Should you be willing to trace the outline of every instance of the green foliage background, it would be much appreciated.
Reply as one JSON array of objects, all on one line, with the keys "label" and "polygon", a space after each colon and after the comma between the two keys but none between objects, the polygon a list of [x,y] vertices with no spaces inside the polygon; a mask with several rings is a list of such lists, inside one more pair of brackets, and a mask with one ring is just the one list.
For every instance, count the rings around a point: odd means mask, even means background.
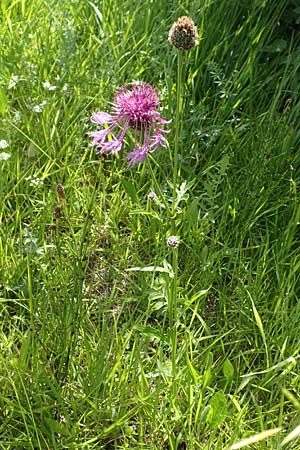
[{"label": "green foliage background", "polygon": [[[34,0],[2,0],[0,8],[0,141],[0,312],[0,448],[9,449],[227,449],[238,441],[268,430],[281,429],[251,444],[254,449],[300,448],[298,440],[299,406],[297,395],[299,388],[299,187],[299,8],[297,0],[244,0],[160,1],[71,0],[64,2]],[[96,110],[108,110],[117,86],[136,80],[148,81],[159,88],[162,117],[175,118],[177,54],[167,41],[169,28],[180,15],[190,15],[197,25],[201,39],[198,47],[185,56],[185,91],[180,153],[182,199],[177,224],[180,237],[178,291],[180,318],[177,391],[171,389],[168,323],[166,312],[167,271],[129,272],[128,267],[167,266],[172,254],[165,244],[170,228],[162,205],[146,200],[153,187],[147,164],[127,171],[122,154],[102,160],[95,155],[87,134],[93,128],[88,117]],[[169,150],[159,149],[150,161],[157,181],[168,202],[172,177],[170,159],[175,133],[168,134]],[[57,184],[64,185],[66,199],[57,195]]]}]

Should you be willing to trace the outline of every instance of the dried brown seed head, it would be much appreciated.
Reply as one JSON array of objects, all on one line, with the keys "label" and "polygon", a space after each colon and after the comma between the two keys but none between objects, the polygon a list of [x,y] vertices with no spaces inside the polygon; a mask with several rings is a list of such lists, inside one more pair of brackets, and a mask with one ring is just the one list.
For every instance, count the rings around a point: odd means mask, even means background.
[{"label": "dried brown seed head", "polygon": [[186,51],[191,49],[198,44],[198,35],[197,28],[194,23],[192,19],[186,16],[182,16],[173,24],[169,32],[168,40],[176,49],[180,50],[184,50]]},{"label": "dried brown seed head", "polygon": [[65,193],[64,186],[62,184],[58,184],[57,187],[57,193],[59,197],[65,199]]}]

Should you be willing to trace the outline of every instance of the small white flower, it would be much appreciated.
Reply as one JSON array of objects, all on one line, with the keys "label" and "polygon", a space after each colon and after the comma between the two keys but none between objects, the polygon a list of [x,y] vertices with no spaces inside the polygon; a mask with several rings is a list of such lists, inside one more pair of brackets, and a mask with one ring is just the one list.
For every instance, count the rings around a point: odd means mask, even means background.
[{"label": "small white flower", "polygon": [[41,109],[40,105],[35,105],[35,107],[34,105],[32,109],[33,111],[34,112],[38,113],[42,112],[42,107]]},{"label": "small white flower", "polygon": [[12,75],[9,81],[8,88],[9,90],[14,88],[20,81],[24,81],[25,79],[18,75]]},{"label": "small white flower", "polygon": [[44,101],[40,104],[36,105],[32,107],[32,111],[37,113],[41,113],[44,107],[47,103],[48,102]]},{"label": "small white flower", "polygon": [[0,149],[4,149],[8,147],[9,145],[7,141],[3,139],[1,140],[0,141]]},{"label": "small white flower", "polygon": [[39,178],[36,176],[29,176],[24,179],[27,181],[29,181],[29,185],[33,187],[37,187],[43,185],[43,179]]},{"label": "small white flower", "polygon": [[12,122],[16,124],[20,123],[22,120],[22,112],[17,110],[17,111],[14,112],[14,115],[12,119]]},{"label": "small white flower", "polygon": [[56,90],[56,86],[50,84],[50,83],[48,80],[42,83],[42,84],[44,88],[50,90],[48,91],[52,91]]},{"label": "small white flower", "polygon": [[11,156],[12,155],[5,152],[1,152],[0,155],[0,161],[4,161],[8,160]]}]

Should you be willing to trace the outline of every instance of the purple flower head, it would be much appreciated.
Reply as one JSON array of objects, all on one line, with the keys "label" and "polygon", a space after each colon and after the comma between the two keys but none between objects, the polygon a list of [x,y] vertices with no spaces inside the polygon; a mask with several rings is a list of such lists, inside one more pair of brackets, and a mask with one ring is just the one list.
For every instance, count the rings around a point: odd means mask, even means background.
[{"label": "purple flower head", "polygon": [[156,109],[160,104],[157,91],[153,86],[144,82],[135,82],[128,86],[124,85],[118,89],[113,101],[114,105],[112,114],[102,112],[92,113],[91,122],[101,125],[108,125],[107,127],[95,132],[89,133],[93,140],[93,144],[99,149],[97,152],[101,154],[109,152],[113,154],[120,151],[127,131],[129,129],[133,130],[135,143],[133,151],[127,154],[128,166],[131,167],[138,163],[143,162],[150,151],[155,151],[159,145],[166,147],[167,143],[164,134],[169,132],[169,130],[165,130],[163,126],[170,122],[162,118]]}]

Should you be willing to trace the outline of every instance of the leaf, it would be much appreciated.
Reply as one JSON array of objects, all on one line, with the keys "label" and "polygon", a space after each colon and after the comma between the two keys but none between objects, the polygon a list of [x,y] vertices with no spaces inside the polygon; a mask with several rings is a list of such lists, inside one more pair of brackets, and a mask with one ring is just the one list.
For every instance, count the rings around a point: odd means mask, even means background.
[{"label": "leaf", "polygon": [[257,309],[250,293],[247,289],[246,291],[249,296],[252,306],[253,312],[257,326],[260,332],[264,345],[266,352],[267,360],[268,366],[269,364],[268,350],[266,338],[262,321],[260,317],[259,313]]},{"label": "leaf", "polygon": [[167,302],[164,302],[161,301],[153,303],[152,308],[151,306],[151,311],[159,311],[165,309],[167,305]]},{"label": "leaf", "polygon": [[253,372],[247,374],[241,375],[242,381],[238,389],[238,393],[239,392],[254,378],[258,375],[272,373],[288,365],[285,370],[284,369],[280,375],[282,375],[285,373],[290,372],[292,369],[296,364],[296,360],[295,358],[291,356],[285,360],[278,363],[273,366],[270,367],[261,371]]},{"label": "leaf", "polygon": [[182,200],[183,200],[187,201],[189,197],[188,191],[191,189],[194,184],[194,182],[193,181],[189,182],[185,182],[185,181],[180,185],[179,189],[176,189],[176,193],[177,195],[175,205],[176,209]]},{"label": "leaf", "polygon": [[201,298],[207,295],[207,294],[210,290],[210,286],[208,289],[205,289],[201,290],[192,296],[192,298],[186,302],[186,309],[187,309],[195,302]]},{"label": "leaf", "polygon": [[4,116],[6,111],[7,105],[7,99],[5,94],[2,88],[0,86],[0,113],[3,117]]},{"label": "leaf", "polygon": [[286,49],[288,45],[287,41],[284,39],[276,39],[271,45],[267,47],[267,51],[275,53],[279,53]]},{"label": "leaf", "polygon": [[28,331],[24,336],[23,339],[19,356],[19,366],[20,368],[25,370],[25,369],[27,366],[28,361],[30,353],[32,341],[31,336],[32,331]]},{"label": "leaf", "polygon": [[293,440],[297,439],[300,435],[300,425],[297,426],[297,427],[284,438],[279,447],[279,449],[281,448]]},{"label": "leaf", "polygon": [[276,370],[280,369],[288,364],[296,365],[296,359],[292,356],[266,369],[259,371],[253,372],[243,375],[241,375],[241,378],[246,377],[252,377],[256,375],[265,374],[272,372],[273,372]]},{"label": "leaf", "polygon": [[198,383],[198,378],[199,378],[198,374],[196,370],[192,364],[188,356],[188,354],[186,354],[186,359],[187,365],[189,369],[191,375],[195,384],[197,385]]},{"label": "leaf", "polygon": [[227,170],[229,165],[230,159],[228,154],[226,154],[221,160],[219,163],[220,168],[220,172],[219,172],[221,176],[224,176],[226,174],[226,170]]},{"label": "leaf", "polygon": [[225,395],[223,391],[219,391],[212,397],[209,404],[213,408],[213,412],[211,417],[210,422],[212,426],[217,427],[224,421],[225,417],[225,413],[227,409],[227,401]]},{"label": "leaf", "polygon": [[234,368],[232,364],[229,359],[226,359],[223,366],[223,371],[224,377],[225,377],[227,381],[229,381],[233,378],[234,372]]},{"label": "leaf", "polygon": [[186,219],[188,223],[188,227],[189,229],[194,228],[196,228],[198,224],[199,211],[198,204],[198,199],[196,198],[194,198],[191,202],[187,208],[185,215]]},{"label": "leaf", "polygon": [[170,273],[171,270],[169,268],[158,266],[152,266],[140,267],[136,266],[138,267],[134,267],[126,269],[128,271],[134,271],[151,272],[161,272]]},{"label": "leaf", "polygon": [[45,421],[51,431],[51,432],[58,433],[65,435],[68,435],[69,433],[66,427],[63,423],[59,423],[59,422],[51,418],[45,418]]},{"label": "leaf", "polygon": [[101,23],[103,22],[103,18],[102,14],[98,8],[93,2],[89,1],[88,3],[91,5],[95,12],[97,16]]},{"label": "leaf", "polygon": [[27,154],[28,158],[34,158],[36,155],[36,151],[35,146],[32,141],[28,147]]},{"label": "leaf", "polygon": [[134,267],[126,269],[128,271],[132,271],[151,272],[161,272],[168,273],[170,278],[172,278],[174,277],[174,273],[171,265],[166,261],[163,262],[164,266],[163,267],[159,266],[156,266]]},{"label": "leaf", "polygon": [[140,325],[138,326],[133,327],[133,330],[137,331],[144,335],[148,336],[152,338],[157,338],[159,341],[167,343],[167,339],[161,332],[156,329],[152,327]]},{"label": "leaf", "polygon": [[211,367],[209,367],[205,370],[203,380],[202,386],[203,384],[203,389],[204,389],[210,384],[211,378]]},{"label": "leaf", "polygon": [[252,436],[253,437],[247,438],[233,445],[228,449],[230,450],[239,450],[240,448],[247,447],[252,444],[266,439],[276,434],[281,431],[281,428],[274,428],[276,429],[271,429]]},{"label": "leaf", "polygon": [[199,422],[202,423],[207,420],[208,416],[209,418],[209,412],[211,411],[211,407],[212,406],[208,405],[204,407],[201,413],[199,418]]},{"label": "leaf", "polygon": [[133,184],[127,180],[123,179],[122,182],[123,187],[125,191],[129,196],[131,199],[133,203],[139,203],[139,199],[135,188]]},{"label": "leaf", "polygon": [[281,388],[282,392],[293,405],[299,412],[300,410],[300,404],[298,400],[295,397],[288,389],[284,388]]}]

